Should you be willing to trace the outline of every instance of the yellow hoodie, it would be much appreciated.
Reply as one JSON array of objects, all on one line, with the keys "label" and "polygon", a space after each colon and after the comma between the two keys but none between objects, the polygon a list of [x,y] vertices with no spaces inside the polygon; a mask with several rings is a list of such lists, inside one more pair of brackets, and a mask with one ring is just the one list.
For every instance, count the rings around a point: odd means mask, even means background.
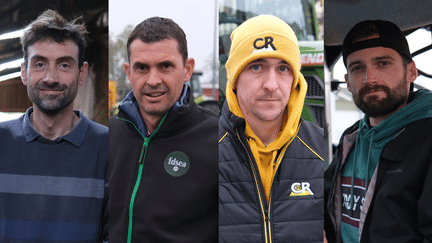
[{"label": "yellow hoodie", "polygon": [[[269,199],[271,187],[274,176],[287,147],[296,136],[300,125],[300,118],[307,89],[307,84],[303,76],[300,72],[300,53],[296,36],[290,27],[283,21],[274,16],[266,15],[262,15],[250,19],[245,22],[234,31],[231,36],[232,43],[229,58],[226,64],[228,82],[226,91],[228,104],[231,112],[236,116],[244,118],[243,114],[239,106],[237,97],[235,91],[235,85],[238,76],[246,65],[252,61],[260,58],[269,57],[274,57],[282,59],[289,63],[292,67],[294,79],[289,100],[283,115],[282,128],[276,139],[266,146],[262,142],[255,134],[252,130],[247,121],[245,131],[246,136],[257,165],[264,189],[267,202]],[[266,40],[272,37],[272,45],[268,45],[262,50],[255,50],[259,47],[266,45]],[[279,150],[281,151],[278,159],[277,156]]]}]

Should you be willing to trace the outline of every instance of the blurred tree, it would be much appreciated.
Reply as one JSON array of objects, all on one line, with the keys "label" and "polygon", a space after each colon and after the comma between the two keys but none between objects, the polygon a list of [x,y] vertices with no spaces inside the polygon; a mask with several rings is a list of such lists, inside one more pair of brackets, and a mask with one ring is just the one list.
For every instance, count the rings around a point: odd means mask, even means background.
[{"label": "blurred tree", "polygon": [[128,38],[134,27],[133,25],[127,25],[121,33],[114,37],[110,34],[109,43],[109,79],[116,81],[116,87],[119,100],[122,100],[130,90],[130,86],[127,80],[126,74],[124,70],[124,62],[127,62],[127,51],[126,47]]}]

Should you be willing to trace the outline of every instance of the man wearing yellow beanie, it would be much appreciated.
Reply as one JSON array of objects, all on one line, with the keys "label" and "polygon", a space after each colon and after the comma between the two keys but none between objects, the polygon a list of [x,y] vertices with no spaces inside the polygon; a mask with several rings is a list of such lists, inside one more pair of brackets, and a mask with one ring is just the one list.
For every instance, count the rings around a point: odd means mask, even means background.
[{"label": "man wearing yellow beanie", "polygon": [[268,15],[261,15],[248,20],[234,30],[231,36],[232,43],[229,58],[226,64],[228,81],[227,88],[227,101],[224,105],[219,127],[219,242],[323,242],[323,174],[324,166],[322,157],[324,145],[323,131],[319,127],[300,118],[308,85],[301,73],[300,54],[297,38],[290,26],[276,17]]}]

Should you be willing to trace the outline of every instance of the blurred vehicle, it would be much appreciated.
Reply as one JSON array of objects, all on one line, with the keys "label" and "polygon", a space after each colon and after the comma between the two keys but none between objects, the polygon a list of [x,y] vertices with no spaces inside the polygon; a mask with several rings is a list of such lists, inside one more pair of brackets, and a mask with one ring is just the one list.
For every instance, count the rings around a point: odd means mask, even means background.
[{"label": "blurred vehicle", "polygon": [[200,78],[201,77],[203,73],[195,70],[187,84],[191,87],[194,98],[195,103],[218,114],[219,110],[219,108],[218,101],[212,97],[216,97],[215,90],[212,89],[214,88],[203,88],[201,87]]}]

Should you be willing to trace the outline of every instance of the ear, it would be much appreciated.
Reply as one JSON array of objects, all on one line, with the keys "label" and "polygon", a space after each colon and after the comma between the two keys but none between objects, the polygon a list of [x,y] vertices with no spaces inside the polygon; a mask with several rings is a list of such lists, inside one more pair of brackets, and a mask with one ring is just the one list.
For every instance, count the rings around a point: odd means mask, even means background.
[{"label": "ear", "polygon": [[193,58],[188,58],[185,63],[185,68],[184,66],[185,72],[185,76],[184,74],[183,81],[185,82],[189,81],[192,75],[194,70],[195,62]]},{"label": "ear", "polygon": [[81,86],[85,83],[88,73],[88,70],[89,66],[88,62],[83,62],[83,64],[80,69],[78,84]]},{"label": "ear", "polygon": [[412,63],[407,64],[407,77],[406,77],[409,85],[411,83],[416,79],[418,75],[417,73],[417,69],[414,61],[410,62]]},{"label": "ear", "polygon": [[349,83],[348,74],[346,74],[344,75],[345,83],[346,81],[348,91],[351,92],[350,84]]},{"label": "ear", "polygon": [[21,80],[24,85],[27,86],[27,81],[28,83],[26,69],[26,65],[25,63],[21,63]]},{"label": "ear", "polygon": [[130,68],[129,70],[130,64],[127,62],[125,62],[124,65],[125,72],[129,81],[131,80],[130,73]]}]

